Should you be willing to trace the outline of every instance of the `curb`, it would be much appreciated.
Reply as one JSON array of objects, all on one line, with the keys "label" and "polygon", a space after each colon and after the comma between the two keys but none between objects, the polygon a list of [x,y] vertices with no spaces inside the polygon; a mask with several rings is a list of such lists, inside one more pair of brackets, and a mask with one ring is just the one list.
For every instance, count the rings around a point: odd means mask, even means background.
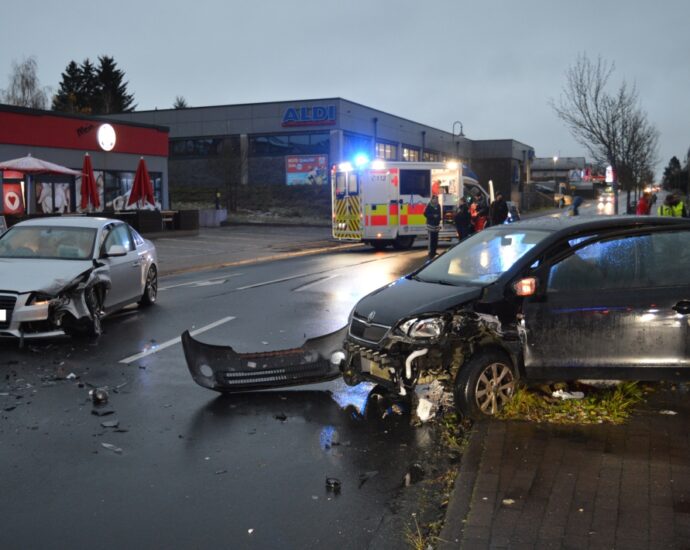
[{"label": "curb", "polygon": [[460,470],[455,481],[454,487],[446,513],[443,527],[439,536],[439,543],[436,550],[447,550],[459,548],[463,535],[465,523],[470,511],[471,503],[484,449],[484,444],[488,430],[488,421],[484,420],[475,423],[470,433],[468,447],[462,456]]}]

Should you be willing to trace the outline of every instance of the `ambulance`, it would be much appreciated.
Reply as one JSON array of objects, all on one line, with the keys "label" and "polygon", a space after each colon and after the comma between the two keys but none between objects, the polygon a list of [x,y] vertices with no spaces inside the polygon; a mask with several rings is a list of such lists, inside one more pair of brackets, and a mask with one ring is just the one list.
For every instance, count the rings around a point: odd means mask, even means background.
[{"label": "ambulance", "polygon": [[411,248],[416,237],[427,238],[424,210],[432,194],[438,195],[442,211],[442,226],[439,238],[451,239],[457,235],[453,219],[460,196],[470,199],[479,191],[488,199],[488,195],[480,186],[476,176],[467,166],[457,162],[400,162],[376,160],[371,162],[360,158],[354,163],[345,162],[333,167],[331,176],[332,190],[332,233],[334,238],[343,241],[364,242],[379,250],[391,245],[396,249],[406,249]]}]

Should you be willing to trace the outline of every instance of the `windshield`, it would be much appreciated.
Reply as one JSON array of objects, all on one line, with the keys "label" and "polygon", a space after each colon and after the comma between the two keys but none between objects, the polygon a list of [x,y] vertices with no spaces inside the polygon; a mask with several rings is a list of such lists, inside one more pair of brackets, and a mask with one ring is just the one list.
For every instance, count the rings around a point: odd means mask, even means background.
[{"label": "windshield", "polygon": [[423,281],[450,284],[488,284],[493,282],[509,269],[532,248],[551,233],[550,232],[530,229],[519,230],[513,226],[499,226],[486,229],[468,239],[463,241],[417,273],[416,278]]},{"label": "windshield", "polygon": [[86,260],[92,258],[92,252],[95,240],[96,230],[91,228],[28,226],[24,227],[14,226],[0,237],[0,258],[64,259],[75,260]]}]

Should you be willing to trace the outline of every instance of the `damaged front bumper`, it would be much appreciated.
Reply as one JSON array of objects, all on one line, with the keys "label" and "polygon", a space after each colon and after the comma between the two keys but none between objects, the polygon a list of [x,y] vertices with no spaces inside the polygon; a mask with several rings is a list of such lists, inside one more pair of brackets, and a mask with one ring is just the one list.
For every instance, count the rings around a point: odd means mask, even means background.
[{"label": "damaged front bumper", "polygon": [[0,337],[27,339],[61,336],[68,332],[79,330],[84,325],[88,325],[95,315],[103,316],[103,312],[97,307],[89,303],[87,297],[88,291],[98,285],[104,295],[110,287],[110,280],[106,274],[94,266],[67,283],[63,281],[56,281],[52,287],[42,290],[24,293],[15,293],[0,291]]},{"label": "damaged front bumper", "polygon": [[346,357],[343,347],[343,343],[347,334],[347,325],[339,330],[324,336],[307,340],[301,347],[270,352],[246,353],[238,353],[230,347],[207,344],[194,339],[189,331],[185,331],[181,338],[187,365],[194,380],[203,387],[225,393],[231,393],[316,383],[335,379],[341,375],[341,369]]}]

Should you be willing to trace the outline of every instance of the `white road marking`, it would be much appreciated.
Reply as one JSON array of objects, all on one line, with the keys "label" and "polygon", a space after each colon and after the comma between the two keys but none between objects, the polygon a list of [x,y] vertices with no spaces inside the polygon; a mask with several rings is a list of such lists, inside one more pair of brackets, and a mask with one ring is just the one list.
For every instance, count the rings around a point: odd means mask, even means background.
[{"label": "white road marking", "polygon": [[335,274],[317,280],[310,283],[308,283],[296,289],[295,288],[295,292],[300,292],[311,287],[324,282],[330,280],[339,276],[339,275]]},{"label": "white road marking", "polygon": [[[125,364],[129,364],[142,358],[159,352],[165,349],[181,342],[181,336],[156,345],[154,348],[149,350],[130,356],[119,361],[119,363]],[[194,336],[214,328],[232,320],[236,318],[232,316],[229,316],[190,332],[191,335]]]},{"label": "white road marking", "polygon": [[188,286],[192,287],[196,287],[209,286],[223,284],[228,279],[232,277],[236,277],[242,275],[241,273],[233,273],[218,279],[211,279],[191,281],[183,283],[180,283],[163,287],[159,287],[159,291]]},{"label": "white road marking", "polygon": [[234,290],[245,290],[268,285],[281,282],[302,278],[310,274],[300,274],[292,276],[273,280],[256,283],[251,285],[247,285],[242,287],[238,287]]}]

